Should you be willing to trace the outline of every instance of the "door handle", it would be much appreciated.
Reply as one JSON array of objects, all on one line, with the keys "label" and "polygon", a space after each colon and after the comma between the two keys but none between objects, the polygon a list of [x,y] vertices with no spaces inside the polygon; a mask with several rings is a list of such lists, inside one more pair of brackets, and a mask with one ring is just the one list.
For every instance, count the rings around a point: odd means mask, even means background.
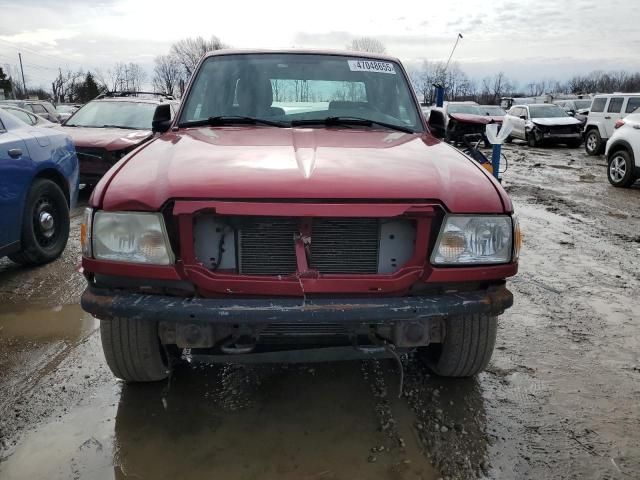
[{"label": "door handle", "polygon": [[13,158],[17,158],[21,157],[23,152],[22,151],[20,148],[15,148],[8,150],[8,152],[9,156]]},{"label": "door handle", "polygon": [[606,116],[603,118],[607,119],[611,119],[611,116]]},{"label": "door handle", "polygon": [[633,125],[634,130],[635,129],[639,129],[640,131],[640,124],[637,124]]}]

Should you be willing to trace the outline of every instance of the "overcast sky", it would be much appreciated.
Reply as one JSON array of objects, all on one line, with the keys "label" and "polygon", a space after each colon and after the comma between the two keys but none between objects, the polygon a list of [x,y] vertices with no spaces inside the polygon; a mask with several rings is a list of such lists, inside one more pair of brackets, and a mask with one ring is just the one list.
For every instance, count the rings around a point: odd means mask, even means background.
[{"label": "overcast sky", "polygon": [[168,52],[171,43],[184,37],[216,35],[226,43],[239,48],[288,48],[292,47],[343,48],[353,38],[366,35],[376,37],[383,41],[389,52],[411,66],[423,60],[446,60],[459,32],[464,35],[453,57],[471,77],[478,79],[502,71],[522,85],[532,80],[550,79],[565,80],[574,74],[600,70],[640,70],[640,2],[632,0],[495,0],[482,2],[473,0],[417,1],[346,0],[194,1],[166,2],[171,8],[163,8],[163,2],[144,0],[71,1],[55,0],[0,0],[0,65],[17,65],[17,52],[22,51],[27,87],[48,86],[59,68],[107,70],[115,62],[138,62],[151,74],[154,56]]}]

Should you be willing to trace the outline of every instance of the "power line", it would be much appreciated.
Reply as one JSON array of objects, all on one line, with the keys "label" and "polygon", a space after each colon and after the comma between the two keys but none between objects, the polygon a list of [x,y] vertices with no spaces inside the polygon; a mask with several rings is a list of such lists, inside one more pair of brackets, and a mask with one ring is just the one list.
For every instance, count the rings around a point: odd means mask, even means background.
[{"label": "power line", "polygon": [[25,47],[3,39],[0,39],[0,43],[4,43],[14,48],[17,50],[29,52],[30,54],[38,56],[43,58],[54,59],[61,61],[65,63],[74,63],[78,65],[83,66],[81,62],[62,57],[52,54],[43,54],[27,47]]}]

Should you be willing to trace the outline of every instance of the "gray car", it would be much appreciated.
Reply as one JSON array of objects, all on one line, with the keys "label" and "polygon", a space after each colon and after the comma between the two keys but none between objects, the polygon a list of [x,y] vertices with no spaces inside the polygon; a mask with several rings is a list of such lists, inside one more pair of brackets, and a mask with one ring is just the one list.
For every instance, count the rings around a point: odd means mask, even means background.
[{"label": "gray car", "polygon": [[561,143],[573,148],[579,147],[582,142],[582,122],[570,116],[559,106],[552,104],[531,104],[513,106],[505,117],[505,122],[509,119],[514,127],[509,137],[527,141],[529,145],[533,147],[548,143]]},{"label": "gray car", "polygon": [[13,105],[8,105],[0,104],[0,109],[1,109],[13,115],[28,125],[33,126],[49,128],[56,126],[56,124],[38,115],[36,115],[28,111]]},{"label": "gray car", "polygon": [[0,102],[1,105],[12,105],[40,116],[54,123],[60,123],[61,119],[59,114],[51,103],[47,101],[37,100],[5,100]]}]

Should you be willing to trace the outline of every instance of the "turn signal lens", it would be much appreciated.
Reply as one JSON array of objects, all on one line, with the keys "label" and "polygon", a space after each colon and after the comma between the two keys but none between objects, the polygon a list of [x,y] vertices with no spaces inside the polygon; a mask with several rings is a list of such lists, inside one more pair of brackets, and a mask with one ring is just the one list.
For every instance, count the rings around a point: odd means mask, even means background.
[{"label": "turn signal lens", "polygon": [[92,257],[91,234],[93,211],[91,208],[85,208],[83,215],[83,219],[80,228],[80,238],[82,255],[86,257]]},{"label": "turn signal lens", "polygon": [[620,119],[618,119],[615,123],[614,128],[617,129],[621,127],[625,124],[624,120]]},{"label": "turn signal lens", "polygon": [[523,241],[522,234],[519,222],[519,218],[515,215],[513,215],[512,219],[514,226],[514,240],[513,261],[518,261]]}]

